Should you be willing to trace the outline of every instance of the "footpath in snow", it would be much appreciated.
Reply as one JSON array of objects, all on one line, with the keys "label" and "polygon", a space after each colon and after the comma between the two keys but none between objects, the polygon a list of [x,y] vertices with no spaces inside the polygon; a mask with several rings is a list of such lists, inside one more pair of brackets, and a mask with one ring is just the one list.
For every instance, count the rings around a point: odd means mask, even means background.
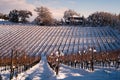
[{"label": "footpath in snow", "polygon": [[44,56],[42,56],[41,61],[36,65],[25,72],[18,75],[18,76],[17,80],[120,80],[120,70],[109,69],[105,68],[99,68],[95,69],[95,71],[94,72],[90,72],[86,70],[82,69],[75,69],[64,65],[60,65],[60,70],[58,75],[56,76],[54,71],[51,69],[47,63],[46,57]]},{"label": "footpath in snow", "polygon": [[47,62],[47,60],[45,56],[42,56],[41,61],[36,65],[29,70],[26,71],[26,72],[19,75],[19,80],[56,80],[55,74],[48,65]]}]

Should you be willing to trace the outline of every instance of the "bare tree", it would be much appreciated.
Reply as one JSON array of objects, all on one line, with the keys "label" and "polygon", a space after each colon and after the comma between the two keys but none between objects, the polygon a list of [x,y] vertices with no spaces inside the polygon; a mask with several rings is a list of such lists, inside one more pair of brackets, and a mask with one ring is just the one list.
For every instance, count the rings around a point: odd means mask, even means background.
[{"label": "bare tree", "polygon": [[120,12],[118,16],[119,20],[120,22]]},{"label": "bare tree", "polygon": [[0,19],[3,19],[3,15],[5,14],[1,13],[0,14]]},{"label": "bare tree", "polygon": [[89,14],[88,21],[92,26],[116,26],[117,25],[119,20],[118,19],[117,15],[106,12],[96,12],[94,13],[90,15]]},{"label": "bare tree", "polygon": [[19,21],[23,23],[28,22],[27,17],[28,19],[31,15],[32,17],[32,12],[31,12],[27,10],[20,10],[19,13]]},{"label": "bare tree", "polygon": [[38,15],[35,19],[36,24],[41,25],[51,25],[53,22],[52,14],[47,7],[40,6],[42,7],[38,7],[34,10],[38,13]]},{"label": "bare tree", "polygon": [[8,20],[9,18],[7,14],[0,13],[0,19]]}]

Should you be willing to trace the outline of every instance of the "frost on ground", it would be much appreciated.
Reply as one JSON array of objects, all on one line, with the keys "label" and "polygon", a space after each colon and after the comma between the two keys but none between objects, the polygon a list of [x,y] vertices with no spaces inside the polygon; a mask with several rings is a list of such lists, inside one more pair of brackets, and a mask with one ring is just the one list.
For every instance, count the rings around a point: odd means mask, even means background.
[{"label": "frost on ground", "polygon": [[[87,71],[89,70],[79,69],[77,67],[77,69],[69,67],[65,65],[60,65],[60,70],[58,75],[56,76],[54,71],[51,69],[47,63],[46,57],[44,56],[43,56],[40,62],[36,65],[25,72],[18,75],[17,79],[14,76],[13,80],[116,80],[120,80],[120,70],[117,70],[109,68],[100,68],[100,67],[95,69],[95,71],[93,72]],[[4,80],[9,80],[9,75],[8,73],[10,72],[3,72],[1,73]]]}]

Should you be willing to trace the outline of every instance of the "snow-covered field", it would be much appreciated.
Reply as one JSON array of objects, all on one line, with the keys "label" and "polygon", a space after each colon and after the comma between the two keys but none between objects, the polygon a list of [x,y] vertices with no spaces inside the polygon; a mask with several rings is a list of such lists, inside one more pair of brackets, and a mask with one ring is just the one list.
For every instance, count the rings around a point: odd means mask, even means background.
[{"label": "snow-covered field", "polygon": [[77,27],[71,26],[65,27],[61,26],[57,27],[53,26],[52,27],[44,26],[45,27],[39,26],[33,26],[23,25],[25,26],[17,25],[0,25],[0,52],[3,54],[0,54],[0,55],[5,56],[10,56],[10,49],[14,47],[21,50],[25,50],[28,54],[29,55],[39,55],[43,53],[44,54],[49,54],[52,52],[54,52],[59,49],[60,51],[64,51],[62,52],[68,54],[72,53],[76,53],[84,48],[85,49],[89,46],[93,46],[96,48],[97,52],[102,51],[110,51],[120,49],[120,44],[119,40],[120,40],[119,34],[109,27]]},{"label": "snow-covered field", "polygon": [[[84,48],[86,48],[89,46],[93,46],[96,48],[97,52],[102,51],[106,51],[119,50],[120,48],[120,39],[119,34],[109,27],[83,27],[65,26],[67,27],[62,26],[56,27],[54,26],[50,27],[46,26],[42,27],[42,26],[14,25],[0,25],[0,56],[5,57],[9,57],[11,48],[15,47],[15,48],[26,51],[28,55],[35,56],[37,56],[43,54],[40,62],[36,65],[26,71],[19,74],[18,75],[17,79],[14,76],[13,80],[116,80],[120,80],[120,69],[109,68],[95,67],[95,71],[93,72],[91,72],[87,70],[79,68],[74,68],[61,64],[59,74],[56,76],[54,71],[51,69],[47,63],[47,61],[45,55],[49,54],[58,50],[58,49],[64,53],[68,54],[72,53],[76,53]],[[0,72],[0,73],[2,76],[3,80],[9,80],[9,72],[11,72],[7,70]],[[1,67],[0,67],[1,70],[3,68]]]},{"label": "snow-covered field", "polygon": [[[19,74],[17,78],[14,77],[12,80],[120,80],[120,69],[116,70],[111,68],[104,68],[96,67],[94,72],[90,72],[90,71],[79,68],[72,68],[61,64],[60,66],[60,70],[58,75],[56,76],[54,71],[51,69],[47,63],[46,58],[45,56],[42,56],[42,58],[40,62],[39,63],[28,70],[27,71],[20,74]],[[8,71],[0,73],[2,74],[3,80],[9,80],[9,72]]]}]

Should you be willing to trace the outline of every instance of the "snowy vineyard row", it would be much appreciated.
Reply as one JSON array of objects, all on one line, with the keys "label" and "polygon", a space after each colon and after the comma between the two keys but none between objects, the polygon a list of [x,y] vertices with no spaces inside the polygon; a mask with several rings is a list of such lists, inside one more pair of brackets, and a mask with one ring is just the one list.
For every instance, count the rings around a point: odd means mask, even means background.
[{"label": "snowy vineyard row", "polygon": [[0,56],[5,57],[10,57],[10,50],[13,48],[20,49],[18,50],[23,50],[30,56],[36,56],[42,54],[47,54],[47,55],[58,50],[58,49],[64,53],[66,54],[75,53],[84,49],[84,50],[88,48],[89,47],[96,47],[94,48],[98,51],[96,52],[104,52],[108,51],[119,50],[120,48],[120,41],[119,43],[120,38],[118,37],[118,33],[117,33],[112,29],[108,27],[104,28],[106,27],[69,27],[41,27],[25,26],[13,25],[15,26],[9,25],[11,26],[6,25],[2,26],[1,24],[0,29]]},{"label": "snowy vineyard row", "polygon": [[99,52],[99,54],[93,51],[95,50],[93,48],[89,48],[85,53],[84,50],[79,53],[75,54],[74,53],[72,54],[64,54],[66,55],[60,54],[62,53],[58,51],[59,55],[56,55],[56,53],[50,54],[47,56],[47,59],[48,63],[52,69],[56,72],[56,76],[58,74],[60,65],[58,64],[64,64],[68,66],[75,67],[73,68],[78,68],[87,69],[91,71],[94,71],[94,68],[95,66],[104,67],[102,68],[106,67],[118,69],[120,68],[120,50],[112,51],[106,52],[108,53],[104,52]]},{"label": "snowy vineyard row", "polygon": [[[100,65],[98,66],[104,65],[102,66],[107,65],[111,66],[111,62],[113,65],[112,66],[119,68],[120,48],[120,41],[119,43],[120,38],[118,37],[118,33],[113,30],[112,28],[106,27],[69,27],[71,26],[67,27],[62,26],[58,27],[48,27],[46,26],[42,27],[32,26],[8,25],[0,25],[0,67],[1,65],[0,70],[8,70],[12,73],[10,73],[10,77],[14,75],[16,72],[15,76],[16,75],[21,72],[32,66],[36,64],[40,61],[41,54],[47,55],[47,59],[50,66],[50,67],[54,68],[56,66],[60,66],[56,64],[62,63],[70,66],[74,66],[78,65],[82,68],[89,68],[93,70],[95,65]],[[61,53],[62,51],[62,56],[57,57],[53,55],[51,59],[51,53],[54,53],[59,50]],[[89,48],[93,48],[97,51],[94,53],[89,51]],[[55,60],[58,59],[57,61]]]},{"label": "snowy vineyard row", "polygon": [[19,74],[27,70],[38,63],[40,61],[41,57],[39,56],[33,56],[25,55],[27,54],[23,51],[20,51],[15,49],[11,49],[11,56],[9,57],[3,57],[5,58],[1,57],[0,58],[0,80],[3,80],[1,78],[1,74],[8,71],[9,74],[8,77],[10,80],[14,77],[13,76],[17,77],[18,75]]}]

